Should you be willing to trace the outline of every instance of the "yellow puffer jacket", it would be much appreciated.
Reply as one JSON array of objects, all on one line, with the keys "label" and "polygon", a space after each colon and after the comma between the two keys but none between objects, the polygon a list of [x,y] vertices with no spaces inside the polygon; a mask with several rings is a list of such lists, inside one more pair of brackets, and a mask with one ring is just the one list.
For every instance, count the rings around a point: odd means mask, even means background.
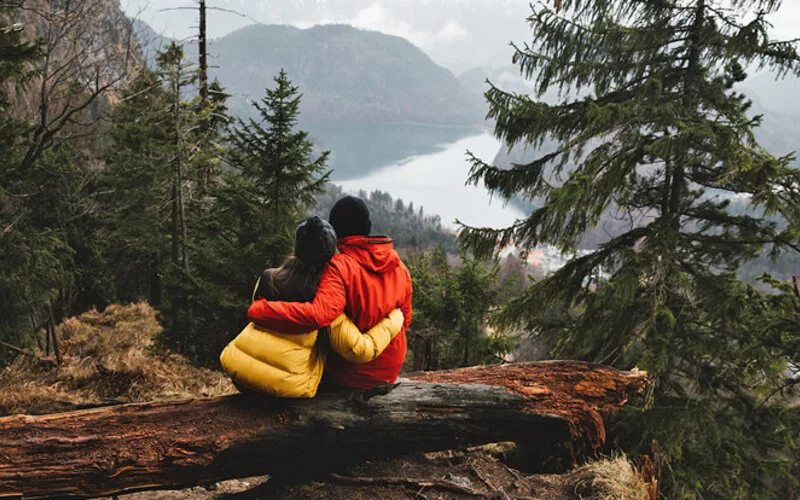
[{"label": "yellow puffer jacket", "polygon": [[[221,353],[220,360],[223,369],[240,388],[285,398],[311,398],[315,396],[323,373],[324,360],[317,342],[318,331],[305,334],[282,334],[265,330],[251,322]],[[404,315],[397,309],[363,335],[346,315],[340,315],[330,326],[330,343],[332,349],[347,360],[356,363],[372,362],[381,353],[402,328]]]}]

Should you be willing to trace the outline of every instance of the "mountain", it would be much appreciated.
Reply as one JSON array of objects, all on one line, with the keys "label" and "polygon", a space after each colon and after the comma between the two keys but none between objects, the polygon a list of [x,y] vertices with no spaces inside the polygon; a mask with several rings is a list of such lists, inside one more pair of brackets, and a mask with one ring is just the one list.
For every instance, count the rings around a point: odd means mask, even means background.
[{"label": "mountain", "polygon": [[[220,10],[209,11],[209,38],[215,39],[254,22],[268,25],[279,24],[307,27],[322,24],[344,24],[402,37],[420,48],[436,62],[457,74],[473,66],[509,63],[513,52],[508,42],[523,43],[531,39],[531,31],[525,18],[531,14],[528,0],[288,0],[272,1],[234,0],[215,0],[207,3]],[[191,9],[175,9],[176,4],[191,6],[198,2],[168,0],[129,0],[123,3],[130,15],[137,15],[149,22],[158,31],[167,30],[178,39],[187,39],[196,35],[198,13]]]},{"label": "mountain", "polygon": [[403,38],[341,25],[323,25],[305,29],[282,25],[251,25],[212,42],[209,49],[216,67],[211,70],[212,77],[217,77],[233,96],[230,105],[232,113],[242,116],[253,112],[248,100],[260,99],[264,94],[264,88],[273,86],[272,78],[282,67],[302,93],[300,127],[314,129],[343,126],[409,124],[421,123],[438,126],[459,127],[479,125],[483,120],[484,106],[480,97],[466,90],[451,72],[437,65],[421,50]]},{"label": "mountain", "polygon": [[[332,152],[329,165],[334,169],[332,180],[346,180],[411,156],[439,151],[442,145],[479,132],[484,123],[485,107],[482,96],[465,89],[450,71],[438,66],[421,50],[403,38],[341,25],[324,25],[303,29],[282,25],[252,25],[209,43],[210,77],[218,79],[231,95],[228,105],[231,114],[242,118],[253,117],[255,111],[251,103],[264,97],[264,88],[274,86],[273,78],[282,67],[303,95],[300,107],[299,127],[310,132],[312,140],[318,147]],[[153,65],[155,51],[174,41],[159,34],[144,22],[133,20],[134,30],[149,64]],[[187,42],[185,52],[189,58],[197,59],[196,44]]]},{"label": "mountain", "polygon": [[157,32],[149,25],[145,22],[137,18],[130,19],[133,33],[141,48],[144,60],[148,66],[153,66],[158,51],[163,49],[170,44],[173,40]]}]

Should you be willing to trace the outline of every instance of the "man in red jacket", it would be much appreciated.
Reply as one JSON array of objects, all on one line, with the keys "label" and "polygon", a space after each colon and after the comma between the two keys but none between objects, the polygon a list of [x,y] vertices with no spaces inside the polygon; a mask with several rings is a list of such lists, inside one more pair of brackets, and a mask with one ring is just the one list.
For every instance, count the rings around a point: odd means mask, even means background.
[{"label": "man in red jacket", "polygon": [[367,331],[396,308],[400,308],[404,316],[404,327],[377,359],[363,364],[352,364],[332,352],[328,355],[327,366],[329,381],[337,385],[355,388],[367,389],[384,382],[395,382],[406,355],[406,332],[412,317],[412,286],[409,272],[393,248],[393,240],[384,236],[369,236],[371,225],[368,208],[360,198],[348,196],[339,200],[331,210],[329,220],[338,235],[337,245],[341,253],[334,255],[323,274],[313,303],[268,302],[264,299],[256,300],[248,309],[248,319],[274,331],[285,333],[304,333],[327,326],[343,312],[363,331]]}]

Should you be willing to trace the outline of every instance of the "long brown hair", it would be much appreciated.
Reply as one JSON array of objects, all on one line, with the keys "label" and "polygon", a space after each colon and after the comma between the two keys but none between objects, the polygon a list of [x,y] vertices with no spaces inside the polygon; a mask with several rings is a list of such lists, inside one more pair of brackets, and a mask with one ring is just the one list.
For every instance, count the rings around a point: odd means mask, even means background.
[{"label": "long brown hair", "polygon": [[[326,263],[310,263],[303,261],[293,255],[288,257],[281,267],[273,271],[270,275],[269,285],[273,293],[281,300],[300,302],[309,302],[313,301],[318,286],[325,268]],[[329,344],[328,339],[330,332],[329,327],[319,328],[317,341],[314,348],[317,355],[323,359],[327,356]]]},{"label": "long brown hair", "polygon": [[270,274],[270,281],[269,285],[274,293],[279,296],[285,294],[289,296],[280,297],[280,300],[309,302],[313,300],[323,272],[325,268],[326,262],[318,263],[312,263],[304,262],[291,254],[281,266]]}]

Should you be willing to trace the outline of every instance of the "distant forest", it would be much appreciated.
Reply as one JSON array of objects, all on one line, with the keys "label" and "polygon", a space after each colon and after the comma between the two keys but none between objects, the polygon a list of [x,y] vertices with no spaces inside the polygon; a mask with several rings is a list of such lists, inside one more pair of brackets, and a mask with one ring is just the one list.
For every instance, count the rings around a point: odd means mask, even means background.
[{"label": "distant forest", "polygon": [[[386,235],[392,237],[396,246],[418,248],[425,248],[441,246],[450,253],[456,253],[456,236],[455,232],[442,227],[440,216],[434,214],[426,215],[422,206],[415,207],[413,201],[404,202],[401,198],[393,199],[390,194],[376,189],[369,193],[362,191],[356,194],[365,201],[370,211],[373,233]],[[326,218],[334,203],[345,194],[341,187],[330,183],[325,186],[325,191],[316,197],[317,205],[310,209],[310,215],[319,215]]]}]

